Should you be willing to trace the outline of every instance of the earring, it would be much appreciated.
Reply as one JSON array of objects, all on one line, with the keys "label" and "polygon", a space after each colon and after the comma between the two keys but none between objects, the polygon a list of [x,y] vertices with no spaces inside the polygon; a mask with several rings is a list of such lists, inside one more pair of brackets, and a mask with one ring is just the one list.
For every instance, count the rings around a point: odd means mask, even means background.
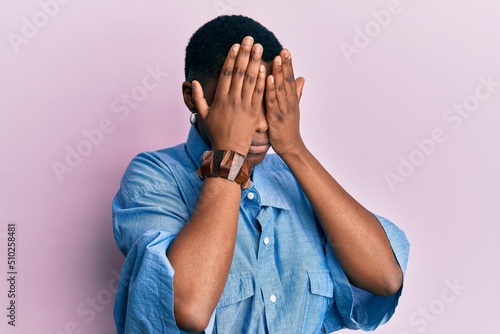
[{"label": "earring", "polygon": [[195,124],[197,119],[196,118],[196,113],[192,112],[190,116],[190,122],[193,126]]}]

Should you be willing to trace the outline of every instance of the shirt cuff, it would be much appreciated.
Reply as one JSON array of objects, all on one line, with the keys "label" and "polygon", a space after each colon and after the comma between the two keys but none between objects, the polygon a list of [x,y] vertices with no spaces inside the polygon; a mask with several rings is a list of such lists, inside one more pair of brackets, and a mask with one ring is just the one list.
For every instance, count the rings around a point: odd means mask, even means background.
[{"label": "shirt cuff", "polygon": [[[332,249],[326,246],[326,255],[329,268],[335,285],[334,296],[335,303],[344,323],[342,328],[357,329],[368,331],[373,330],[390,319],[394,312],[399,300],[403,287],[402,285],[398,292],[390,296],[379,296],[353,286],[348,279],[340,265],[336,259]],[[384,229],[387,235],[397,260],[404,274],[408,260],[409,244],[404,232],[389,221],[382,217],[375,215]]]}]

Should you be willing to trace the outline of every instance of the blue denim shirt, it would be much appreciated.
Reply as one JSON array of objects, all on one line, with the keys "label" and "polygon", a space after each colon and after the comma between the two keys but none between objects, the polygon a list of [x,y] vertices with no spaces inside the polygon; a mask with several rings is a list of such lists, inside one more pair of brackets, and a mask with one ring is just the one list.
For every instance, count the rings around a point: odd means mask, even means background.
[{"label": "blue denim shirt", "polygon": [[[343,328],[372,330],[389,319],[395,310],[401,291],[392,296],[380,297],[352,286],[336,259],[308,200],[285,163],[276,155],[270,154],[254,169],[251,187],[242,191],[236,245],[230,272],[223,292],[205,333],[251,333],[294,334],[329,333]],[[118,333],[185,333],[176,326],[173,307],[173,281],[175,272],[166,255],[167,249],[194,211],[203,184],[196,173],[202,153],[208,148],[195,129],[191,128],[187,142],[171,148],[138,154],[127,169],[113,203],[114,232],[117,245],[126,257],[117,291],[114,313]],[[386,219],[377,216],[388,236],[398,261],[404,271],[407,264],[409,245],[404,233]]]}]

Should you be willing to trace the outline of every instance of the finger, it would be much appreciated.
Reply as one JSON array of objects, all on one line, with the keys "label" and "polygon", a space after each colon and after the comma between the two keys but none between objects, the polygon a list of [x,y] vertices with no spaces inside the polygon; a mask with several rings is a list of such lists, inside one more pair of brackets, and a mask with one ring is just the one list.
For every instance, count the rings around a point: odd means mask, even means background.
[{"label": "finger", "polygon": [[266,117],[272,117],[279,112],[279,108],[277,99],[276,94],[276,85],[275,78],[273,75],[269,75],[267,79],[266,87],[265,89],[266,95],[265,93],[266,111]]},{"label": "finger", "polygon": [[295,81],[292,62],[291,54],[288,49],[283,49],[280,53],[283,61],[282,68],[285,90],[288,96],[296,95],[297,91],[295,85]]},{"label": "finger", "polygon": [[272,73],[274,80],[274,89],[275,97],[277,101],[278,105],[282,105],[285,106],[287,101],[284,79],[283,74],[283,65],[281,56],[278,55],[274,58],[272,68]]},{"label": "finger", "polygon": [[298,98],[299,101],[299,103],[303,92],[303,88],[305,84],[305,79],[302,77],[300,77],[295,80],[295,85]]},{"label": "finger", "polygon": [[241,96],[244,101],[251,101],[252,99],[257,82],[260,76],[260,72],[261,60],[263,52],[263,48],[261,44],[254,44],[251,53],[250,58],[248,63],[242,88]]},{"label": "finger", "polygon": [[256,108],[260,107],[262,103],[263,98],[265,89],[266,89],[266,69],[264,65],[260,65],[259,70],[258,77],[256,82],[254,91],[252,95],[252,105]]},{"label": "finger", "polygon": [[232,78],[234,70],[235,62],[238,56],[239,51],[241,47],[239,44],[234,44],[230,50],[227,55],[220,74],[216,92],[216,96],[228,96],[231,85]]},{"label": "finger", "polygon": [[203,120],[205,118],[209,111],[209,105],[208,105],[206,100],[204,97],[204,93],[201,85],[198,81],[194,80],[192,83],[193,91],[193,101],[195,105],[196,109],[196,110]]},{"label": "finger", "polygon": [[253,37],[248,36],[243,39],[238,55],[235,62],[231,80],[230,94],[234,96],[234,98],[241,98],[242,88],[250,56],[252,50],[253,42]]}]

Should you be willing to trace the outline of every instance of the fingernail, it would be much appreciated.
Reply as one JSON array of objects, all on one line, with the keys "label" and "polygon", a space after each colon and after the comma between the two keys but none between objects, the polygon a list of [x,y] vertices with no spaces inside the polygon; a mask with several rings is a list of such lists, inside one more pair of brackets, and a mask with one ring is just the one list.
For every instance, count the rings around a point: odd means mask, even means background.
[{"label": "fingernail", "polygon": [[284,56],[286,58],[284,59],[290,60],[291,58],[291,53],[290,52],[286,52]]},{"label": "fingernail", "polygon": [[260,72],[263,73],[265,72],[265,66],[264,65],[260,65]]},{"label": "fingernail", "polygon": [[243,43],[244,41],[244,44],[248,46],[252,44],[252,42],[253,38],[251,37],[245,37]]},{"label": "fingernail", "polygon": [[278,66],[281,66],[282,64],[282,62],[281,57],[277,57],[277,60],[276,61]]},{"label": "fingernail", "polygon": [[271,74],[270,76],[270,83],[273,84],[274,84],[274,78]]},{"label": "fingernail", "polygon": [[262,46],[260,44],[256,44],[254,47],[254,51],[255,53],[259,53],[259,55],[262,51]]},{"label": "fingernail", "polygon": [[240,48],[240,45],[236,44],[238,45],[233,46],[233,49],[232,49],[234,53],[238,53]]}]

